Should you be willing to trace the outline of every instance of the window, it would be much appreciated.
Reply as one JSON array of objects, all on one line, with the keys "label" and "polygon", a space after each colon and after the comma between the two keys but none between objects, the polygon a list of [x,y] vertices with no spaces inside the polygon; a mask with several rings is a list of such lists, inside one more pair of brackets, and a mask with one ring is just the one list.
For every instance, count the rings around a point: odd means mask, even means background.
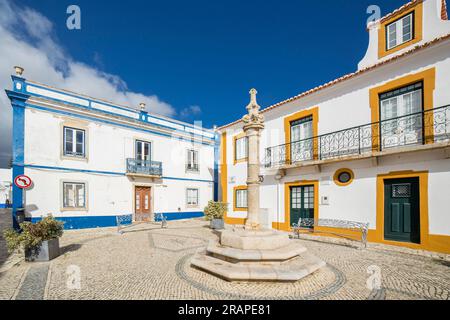
[{"label": "window", "polygon": [[247,198],[247,189],[236,189],[235,192],[235,208],[238,209],[247,209],[248,205]]},{"label": "window", "polygon": [[187,150],[187,157],[186,170],[189,171],[199,171],[198,158],[198,151],[190,149],[191,150]]},{"label": "window", "polygon": [[312,160],[313,158],[313,118],[312,116],[309,116],[298,120],[292,121],[290,125],[291,135],[291,147],[290,145],[291,153],[291,162],[303,161],[308,160]]},{"label": "window", "polygon": [[144,165],[146,161],[150,161],[151,159],[151,143],[149,142],[141,141],[137,140],[136,142],[135,151],[135,156],[138,165]]},{"label": "window", "polygon": [[413,13],[411,13],[386,26],[387,51],[413,39]]},{"label": "window", "polygon": [[235,140],[235,161],[242,161],[248,158],[248,141],[246,136],[242,137]]},{"label": "window", "polygon": [[81,157],[85,157],[85,132],[84,130],[67,127],[64,127],[64,155],[67,156]]},{"label": "window", "polygon": [[334,178],[334,182],[339,186],[346,186],[351,184],[354,178],[354,174],[352,170],[348,169],[340,169],[335,172]]},{"label": "window", "polygon": [[409,85],[380,95],[380,117],[381,121],[380,129],[380,133],[382,140],[382,147],[386,148],[417,143],[422,141],[422,98],[422,82]]},{"label": "window", "polygon": [[63,182],[63,207],[69,209],[86,208],[86,192],[85,183]]},{"label": "window", "polygon": [[187,206],[198,206],[199,204],[199,190],[194,188],[188,188],[186,192],[187,200]]}]

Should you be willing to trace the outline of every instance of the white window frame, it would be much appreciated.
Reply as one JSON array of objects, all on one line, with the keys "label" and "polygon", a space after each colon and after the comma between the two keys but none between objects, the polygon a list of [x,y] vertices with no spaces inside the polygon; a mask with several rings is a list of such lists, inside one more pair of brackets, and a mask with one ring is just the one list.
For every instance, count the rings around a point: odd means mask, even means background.
[{"label": "white window frame", "polygon": [[186,164],[186,171],[193,172],[199,172],[199,151],[191,148],[192,149],[187,149]]},{"label": "white window frame", "polygon": [[[199,188],[189,187],[190,188],[186,188],[186,206],[189,207],[198,207],[199,205],[199,200],[200,196],[199,192],[200,192]],[[196,199],[195,203],[190,200],[193,199],[190,195],[190,191],[194,191],[195,190],[196,192]]]},{"label": "white window frame", "polygon": [[[151,161],[152,161],[153,157],[153,145],[152,141],[148,141],[140,139],[135,139],[134,148],[134,154],[135,160],[139,160],[146,161],[144,160]],[[148,159],[145,158],[145,145],[148,144],[149,146],[149,150]],[[139,159],[138,156],[138,144],[140,144],[142,149],[141,157]]]},{"label": "white window frame", "polygon": [[[234,198],[235,204],[235,208],[238,209],[248,209],[248,189],[236,189],[235,192],[235,200]],[[239,193],[243,193],[246,195],[243,198],[238,195]],[[245,205],[242,203],[241,202],[245,200],[243,199],[247,200],[244,202],[246,202]]]},{"label": "white window frame", "polygon": [[[386,50],[390,50],[414,39],[414,12],[412,12],[387,25],[386,26]],[[410,25],[409,30],[409,37],[405,39],[405,35],[408,35],[404,31],[405,22],[409,20]],[[394,39],[392,37],[395,29],[395,41],[392,45],[391,43]]]},{"label": "white window frame", "polygon": [[[235,151],[235,161],[239,161],[244,160],[248,158],[248,140],[246,136],[242,137],[235,140],[235,147],[234,145]],[[240,145],[243,144],[243,146]],[[240,153],[244,152],[243,153],[243,154]]]},{"label": "white window frame", "polygon": [[[64,126],[63,129],[63,152],[64,156],[71,157],[82,158],[86,158],[86,131],[83,129],[81,129],[69,126]],[[77,148],[78,143],[77,138],[78,134],[77,136],[78,131],[82,133],[82,150],[81,154],[77,154],[76,148]],[[67,130],[72,130],[72,150],[67,150],[67,146],[66,139],[68,136]]]},{"label": "white window frame", "polygon": [[[86,210],[87,208],[87,183],[85,182],[66,181],[62,181],[62,209],[65,210]],[[66,188],[67,184],[72,186],[73,196],[73,205],[69,205],[66,201]],[[82,186],[83,194],[82,193],[83,199],[83,205],[80,205],[80,194],[75,194],[76,186]]]}]

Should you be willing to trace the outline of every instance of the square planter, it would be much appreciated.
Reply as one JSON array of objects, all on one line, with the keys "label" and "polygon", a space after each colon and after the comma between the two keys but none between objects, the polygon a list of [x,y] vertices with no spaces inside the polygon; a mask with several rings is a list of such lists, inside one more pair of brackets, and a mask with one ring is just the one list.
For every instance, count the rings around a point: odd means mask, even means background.
[{"label": "square planter", "polygon": [[223,229],[224,229],[224,220],[222,219],[212,219],[210,222],[210,228],[218,230]]},{"label": "square planter", "polygon": [[57,238],[46,241],[43,241],[40,247],[35,249],[29,249],[25,250],[25,260],[28,261],[37,261],[35,262],[49,261],[59,256],[60,254],[59,239]]}]

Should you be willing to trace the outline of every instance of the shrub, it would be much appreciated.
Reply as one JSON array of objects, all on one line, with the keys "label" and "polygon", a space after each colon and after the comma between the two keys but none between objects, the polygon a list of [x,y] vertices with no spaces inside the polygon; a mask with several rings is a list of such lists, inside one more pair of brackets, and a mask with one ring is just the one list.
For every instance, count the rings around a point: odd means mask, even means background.
[{"label": "shrub", "polygon": [[223,219],[224,215],[227,210],[228,206],[228,203],[209,201],[207,206],[204,209],[205,218],[209,221],[215,219]]},{"label": "shrub", "polygon": [[34,224],[30,222],[24,222],[20,224],[21,232],[18,232],[13,229],[5,230],[3,234],[7,244],[8,252],[12,253],[16,250],[24,249],[25,250],[39,248],[43,241],[45,241],[61,237],[63,233],[63,222],[57,221],[50,215],[45,217],[40,221]]}]

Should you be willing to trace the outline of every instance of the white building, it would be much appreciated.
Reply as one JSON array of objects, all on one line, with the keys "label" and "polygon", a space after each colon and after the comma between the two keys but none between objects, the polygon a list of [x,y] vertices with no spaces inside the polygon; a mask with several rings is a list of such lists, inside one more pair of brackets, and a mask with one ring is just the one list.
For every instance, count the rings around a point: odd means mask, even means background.
[{"label": "white building", "polygon": [[[287,231],[301,218],[333,219],[369,223],[368,241],[450,253],[450,27],[444,0],[414,0],[368,26],[369,44],[365,57],[359,62],[357,71],[266,108],[262,112],[265,118],[265,128],[261,137],[260,157],[264,163],[260,205],[268,214],[269,225],[276,229]],[[246,202],[247,155],[246,140],[242,131],[243,122],[239,120],[219,128],[221,135],[220,191],[222,200],[230,203],[226,223],[243,224],[246,217]],[[330,228],[329,231],[347,232]],[[317,231],[327,231],[318,226]]]},{"label": "white building", "polygon": [[13,90],[6,90],[13,106],[13,178],[25,173],[33,182],[32,187],[25,191],[13,186],[13,215],[24,206],[27,218],[36,221],[49,214],[65,222],[65,229],[111,226],[116,225],[116,216],[129,216],[129,220],[151,220],[163,214],[168,220],[200,217],[208,201],[213,199],[218,178],[217,163],[218,147],[214,131],[145,112],[143,104],[140,111],[30,81],[21,76],[23,70],[19,68],[18,75],[13,75]]},{"label": "white building", "polygon": [[0,169],[0,208],[5,208],[9,206],[12,202],[12,171],[9,169]]}]

